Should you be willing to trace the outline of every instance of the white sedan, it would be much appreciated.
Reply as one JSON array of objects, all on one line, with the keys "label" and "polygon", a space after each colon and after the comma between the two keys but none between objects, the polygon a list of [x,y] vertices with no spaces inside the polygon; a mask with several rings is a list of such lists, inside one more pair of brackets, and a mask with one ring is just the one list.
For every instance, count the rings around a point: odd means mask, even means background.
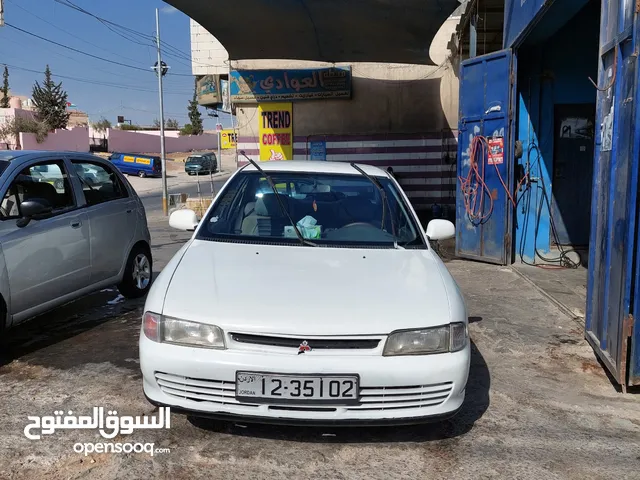
[{"label": "white sedan", "polygon": [[390,174],[373,166],[329,162],[285,161],[247,164],[230,178],[200,222],[192,210],[178,210],[169,217],[172,227],[195,232],[156,279],[147,298],[139,345],[144,391],[150,402],[189,414],[265,423],[357,424],[414,423],[451,417],[462,407],[470,364],[470,347],[466,310],[461,291],[428,241],[452,238],[455,226],[446,220],[432,220],[424,232],[402,188]]}]

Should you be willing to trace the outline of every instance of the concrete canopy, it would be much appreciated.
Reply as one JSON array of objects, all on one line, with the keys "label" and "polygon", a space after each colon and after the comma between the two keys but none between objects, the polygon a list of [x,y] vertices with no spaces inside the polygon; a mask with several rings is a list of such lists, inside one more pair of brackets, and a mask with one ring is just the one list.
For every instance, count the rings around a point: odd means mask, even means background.
[{"label": "concrete canopy", "polygon": [[164,0],[200,24],[219,40],[227,50],[231,60],[265,59],[285,59],[333,62],[364,62],[407,63],[433,65],[428,53],[430,44],[442,24],[459,4],[459,0],[244,0],[240,1],[202,0]]}]

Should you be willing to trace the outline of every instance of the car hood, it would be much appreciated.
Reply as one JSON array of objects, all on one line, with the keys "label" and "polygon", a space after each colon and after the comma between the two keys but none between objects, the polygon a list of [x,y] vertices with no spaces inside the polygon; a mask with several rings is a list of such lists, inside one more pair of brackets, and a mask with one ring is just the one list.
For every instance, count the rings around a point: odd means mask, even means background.
[{"label": "car hood", "polygon": [[186,250],[171,279],[165,296],[163,315],[217,325],[225,330],[271,334],[322,335],[386,334],[394,330],[441,325],[450,322],[450,311],[445,278],[448,274],[431,252],[424,250],[363,249],[296,247],[229,243],[194,240]]}]

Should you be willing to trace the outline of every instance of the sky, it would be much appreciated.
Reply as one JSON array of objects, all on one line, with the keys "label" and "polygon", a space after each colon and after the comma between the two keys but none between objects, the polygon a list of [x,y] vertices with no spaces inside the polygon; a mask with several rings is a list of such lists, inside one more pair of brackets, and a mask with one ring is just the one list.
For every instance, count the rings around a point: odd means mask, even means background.
[{"label": "sky", "polygon": [[[115,124],[117,115],[123,115],[134,124],[149,125],[159,118],[159,101],[157,77],[151,68],[157,59],[156,49],[150,37],[156,36],[155,9],[160,8],[161,44],[168,45],[163,60],[171,67],[164,79],[164,106],[165,118],[175,118],[181,126],[188,121],[187,105],[193,94],[194,78],[191,73],[189,17],[160,0],[5,0],[5,26],[0,28],[0,63],[9,64],[9,81],[12,94],[30,96],[35,81],[42,83],[43,74],[18,69],[14,67],[43,72],[48,63],[53,74],[71,78],[53,78],[56,82],[61,81],[68,94],[68,101],[76,105],[77,109],[88,113],[91,121],[96,121],[103,117]],[[69,3],[76,5],[96,16],[133,30],[138,34],[110,25],[115,32],[93,17],[69,7]],[[13,28],[9,25],[58,43],[125,66],[104,61],[55,45]],[[215,129],[217,119],[207,116],[205,109],[201,108],[205,129]],[[220,117],[224,127],[231,127],[231,119],[225,115]]]}]

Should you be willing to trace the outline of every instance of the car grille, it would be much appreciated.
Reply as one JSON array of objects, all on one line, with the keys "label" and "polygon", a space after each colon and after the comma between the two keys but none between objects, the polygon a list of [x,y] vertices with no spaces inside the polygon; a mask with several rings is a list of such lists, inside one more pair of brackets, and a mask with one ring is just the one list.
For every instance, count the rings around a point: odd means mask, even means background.
[{"label": "car grille", "polygon": [[242,343],[273,346],[280,347],[298,348],[305,339],[314,350],[327,349],[374,349],[378,347],[381,339],[370,339],[362,338],[354,339],[342,338],[338,339],[334,338],[297,338],[257,335],[237,333],[230,333],[231,337],[235,342]]},{"label": "car grille", "polygon": [[[450,394],[453,388],[453,382],[446,382],[437,384],[417,386],[385,387],[360,387],[361,401],[359,405],[339,407],[349,411],[371,411],[409,409],[428,407],[434,407],[443,403]],[[235,399],[235,382],[200,379],[172,375],[156,371],[155,378],[163,393],[175,397],[200,402],[207,402],[219,405],[234,405],[246,407],[257,407],[261,405],[242,402]],[[332,406],[276,405],[269,405],[267,409],[277,411],[301,411],[330,412],[338,410]]]},{"label": "car grille", "polygon": [[442,404],[450,394],[453,388],[453,382],[446,382],[437,384],[417,386],[385,387],[360,387],[361,404],[357,406],[351,406],[345,408],[348,410],[380,410],[403,409],[425,407],[433,407]]},{"label": "car grille", "polygon": [[228,404],[228,405],[259,406],[237,401],[235,397],[235,382],[229,382],[212,380],[198,379],[167,374],[166,373],[156,372],[155,376],[158,384],[163,392],[170,396],[177,397],[199,402],[208,402],[223,405]]}]

